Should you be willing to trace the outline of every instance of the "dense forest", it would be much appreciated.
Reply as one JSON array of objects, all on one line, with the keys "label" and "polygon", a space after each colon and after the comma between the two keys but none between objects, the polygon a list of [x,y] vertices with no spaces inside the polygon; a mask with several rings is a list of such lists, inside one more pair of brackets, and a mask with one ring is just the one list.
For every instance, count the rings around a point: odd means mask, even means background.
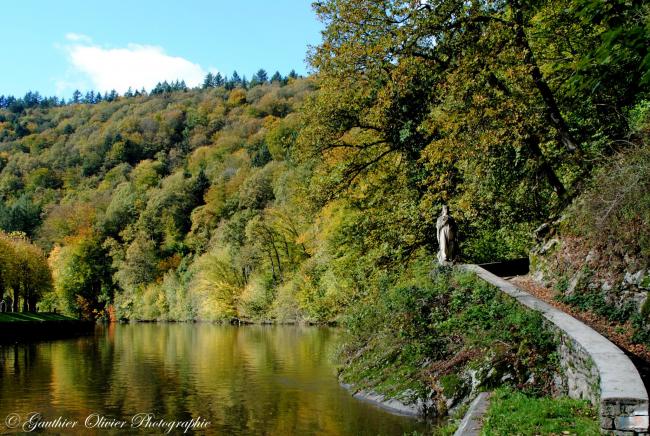
[{"label": "dense forest", "polygon": [[[612,158],[645,146],[649,109],[648,7],[639,2],[579,2],[564,0],[524,4],[518,1],[477,3],[446,1],[439,5],[356,1],[319,2],[314,8],[325,25],[322,42],[308,56],[315,73],[308,79],[258,71],[251,80],[209,74],[201,88],[189,89],[181,82],[159,84],[149,94],[144,90],[124,95],[76,92],[68,103],[29,92],[23,99],[2,96],[0,112],[0,227],[6,232],[22,232],[49,255],[54,290],[42,294],[41,307],[96,318],[207,320],[237,318],[324,321],[334,320],[352,303],[371,297],[378,284],[408,279],[410,266],[431,260],[436,248],[435,219],[442,204],[448,204],[459,225],[461,257],[470,263],[525,256],[535,243],[533,230],[558,216],[589,187],[590,175]],[[648,228],[647,209],[639,210],[640,231]],[[639,238],[640,250],[647,259],[647,239]],[[3,274],[5,289],[14,286]]]},{"label": "dense forest", "polygon": [[[391,337],[392,350],[383,362],[408,360],[413,368],[445,349],[434,335],[419,343],[435,323],[421,302],[447,313],[484,306],[494,317],[493,296],[464,301],[453,289],[467,290],[467,278],[429,278],[436,252],[435,221],[445,203],[458,223],[460,261],[480,263],[527,256],[532,249],[541,254],[549,234],[563,237],[563,247],[581,246],[572,252],[598,254],[601,270],[614,266],[622,273],[650,268],[650,157],[647,144],[650,136],[650,7],[642,1],[443,1],[439,2],[328,0],[313,5],[324,26],[322,43],[307,54],[314,73],[306,78],[257,71],[251,80],[208,74],[202,87],[190,89],[181,81],[123,95],[78,92],[67,102],[30,93],[23,98],[0,97],[0,244],[17,252],[0,265],[0,289],[25,310],[54,310],[91,319],[168,320],[264,320],[324,323],[345,320],[354,336],[347,354],[372,368],[372,345]],[[624,306],[611,313],[616,321],[633,321],[637,341],[649,343],[648,308]],[[566,301],[605,311],[619,300],[585,284]],[[38,273],[29,284],[15,271],[28,266]],[[446,326],[457,336],[465,329]],[[396,328],[408,336],[390,336]],[[641,291],[649,281],[639,276]],[[450,346],[447,357],[460,351]]]},{"label": "dense forest", "polygon": [[[292,186],[300,184],[301,170],[290,161],[288,152],[298,134],[295,111],[314,89],[313,81],[290,76],[287,81],[265,81],[247,89],[241,84],[231,91],[208,83],[204,90],[173,89],[148,96],[124,96],[91,104],[72,104],[51,108],[35,107],[3,110],[1,117],[2,159],[0,224],[6,232],[23,232],[47,252],[54,279],[54,291],[43,295],[41,310],[56,309],[90,318],[114,317],[133,319],[227,319],[234,316],[256,316],[268,311],[277,287],[288,282],[307,255],[305,245],[297,240],[306,229],[306,219]],[[5,287],[14,286],[6,275]]]}]

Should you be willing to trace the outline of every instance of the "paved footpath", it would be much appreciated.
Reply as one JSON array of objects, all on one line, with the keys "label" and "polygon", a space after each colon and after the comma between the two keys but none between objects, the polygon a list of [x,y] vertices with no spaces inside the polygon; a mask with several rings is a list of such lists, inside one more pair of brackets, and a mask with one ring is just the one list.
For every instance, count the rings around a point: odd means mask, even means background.
[{"label": "paved footpath", "polygon": [[455,436],[477,436],[480,434],[483,424],[483,417],[487,411],[491,393],[487,392],[482,392],[473,401],[454,435]]}]

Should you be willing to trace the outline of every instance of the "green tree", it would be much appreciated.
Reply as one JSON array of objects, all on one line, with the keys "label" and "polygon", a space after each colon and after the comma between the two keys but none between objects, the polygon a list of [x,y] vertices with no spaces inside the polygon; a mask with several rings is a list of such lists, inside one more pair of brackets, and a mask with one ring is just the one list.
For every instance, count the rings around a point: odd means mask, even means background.
[{"label": "green tree", "polygon": [[11,234],[0,233],[0,246],[3,250],[2,261],[2,267],[0,267],[0,284],[2,288],[1,292],[4,296],[4,290],[10,287],[13,291],[12,310],[16,313],[21,306],[20,302],[22,298],[22,312],[35,312],[39,301],[44,294],[52,289],[52,276],[46,258],[41,249],[30,242],[24,233],[15,232]]},{"label": "green tree", "polygon": [[111,300],[114,287],[112,277],[113,272],[112,267],[107,261],[110,257],[107,248],[105,248],[99,235],[91,233],[76,235],[67,239],[65,245],[55,247],[50,254],[49,260],[53,271],[54,285],[59,307],[66,313],[88,319],[92,319],[104,316],[107,303]]},{"label": "green tree", "polygon": [[206,76],[203,83],[202,88],[205,89],[211,88],[215,86],[215,78],[214,76],[210,71]]},{"label": "green tree", "polygon": [[224,78],[223,77],[220,72],[217,72],[217,73],[214,77],[213,83],[215,87],[220,87],[224,86],[225,82]]},{"label": "green tree", "polygon": [[[18,272],[16,263],[17,259],[13,242],[8,235],[1,231],[0,236],[0,300],[4,300],[7,291],[17,286],[18,280],[17,276]],[[5,310],[10,310],[5,300]]]},{"label": "green tree", "polygon": [[[414,243],[405,244],[400,237],[388,244],[404,253],[419,245],[435,245],[430,218],[442,202],[451,203],[460,219],[461,233],[475,238],[477,228],[487,228],[490,232],[541,221],[562,208],[579,191],[581,178],[589,171],[593,161],[608,152],[604,144],[620,137],[608,136],[624,130],[621,118],[599,116],[605,101],[611,106],[604,112],[625,113],[626,108],[619,103],[616,79],[609,85],[580,91],[566,88],[575,63],[603,44],[604,37],[618,35],[609,19],[600,20],[602,27],[575,32],[571,28],[587,8],[571,1],[524,3],[519,1],[470,3],[452,0],[434,4],[397,1],[378,2],[345,0],[317,2],[315,9],[325,24],[324,42],[309,55],[312,65],[318,72],[320,91],[306,111],[308,127],[302,132],[303,155],[315,152],[322,157],[315,170],[319,205],[346,192],[354,199],[353,204],[372,216],[365,237],[397,203],[420,218],[402,229]],[[637,16],[648,14],[638,3],[622,2],[617,6],[628,13],[615,13],[641,32]],[[625,56],[635,71],[644,72],[642,55]],[[600,79],[616,72],[617,66],[601,64]],[[647,49],[638,44],[637,53]],[[628,41],[644,40],[635,36]]]},{"label": "green tree", "polygon": [[283,78],[279,71],[276,71],[272,76],[270,80],[271,83],[283,83]]},{"label": "green tree", "polygon": [[74,104],[79,104],[81,101],[82,94],[81,93],[79,90],[75,90],[73,93],[71,102]]}]

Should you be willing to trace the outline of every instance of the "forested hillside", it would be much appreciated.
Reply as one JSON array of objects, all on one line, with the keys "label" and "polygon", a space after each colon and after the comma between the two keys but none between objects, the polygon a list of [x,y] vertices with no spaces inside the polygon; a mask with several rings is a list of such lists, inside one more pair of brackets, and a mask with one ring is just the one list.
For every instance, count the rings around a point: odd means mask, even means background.
[{"label": "forested hillside", "polygon": [[[324,24],[323,42],[308,54],[315,74],[307,78],[256,75],[251,83],[209,75],[202,89],[187,89],[183,83],[160,84],[154,90],[115,95],[79,94],[67,104],[30,93],[22,100],[0,100],[0,227],[6,232],[23,232],[47,253],[53,276],[53,291],[43,295],[40,308],[97,318],[183,320],[267,319],[324,322],[336,319],[352,305],[381,301],[383,292],[412,282],[424,265],[434,265],[435,220],[443,203],[448,205],[459,226],[461,260],[475,263],[526,256],[535,243],[534,229],[559,217],[589,186],[588,182],[613,156],[646,146],[650,73],[648,7],[641,2],[582,2],[567,0],[526,3],[445,1],[441,3],[345,0],[318,2],[314,8]],[[636,233],[648,228],[647,212],[638,213]]]},{"label": "forested hillside", "polygon": [[[285,304],[300,312],[300,316],[326,320],[333,312],[321,313],[314,289],[302,288],[297,295],[287,290],[297,278],[310,279],[309,265],[303,264],[314,244],[304,236],[312,220],[299,187],[306,186],[307,172],[292,161],[289,152],[299,131],[296,111],[315,88],[313,80],[294,78],[287,84],[277,81],[229,91],[208,83],[204,90],[169,90],[147,96],[120,97],[91,104],[71,104],[55,107],[15,105],[0,111],[0,131],[2,160],[0,225],[7,232],[24,232],[47,252],[54,279],[54,292],[42,296],[41,310],[57,309],[87,317],[109,317],[136,319],[223,319],[260,316],[269,312],[280,287],[292,296]],[[283,310],[283,316],[299,316]],[[13,287],[7,275],[5,286]]]}]

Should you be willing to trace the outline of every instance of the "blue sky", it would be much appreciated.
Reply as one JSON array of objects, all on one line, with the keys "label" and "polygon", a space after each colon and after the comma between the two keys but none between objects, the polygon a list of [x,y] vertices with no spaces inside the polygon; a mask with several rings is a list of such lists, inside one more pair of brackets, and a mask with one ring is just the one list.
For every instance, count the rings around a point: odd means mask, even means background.
[{"label": "blue sky", "polygon": [[248,78],[261,67],[271,74],[277,70],[286,75],[292,68],[302,75],[309,71],[305,61],[308,45],[319,44],[321,26],[311,8],[311,0],[249,0],[245,2],[214,0],[141,0],[123,1],[60,0],[56,1],[17,0],[2,2],[2,24],[0,28],[0,94],[22,96],[29,90],[38,91],[42,94],[69,98],[74,89],[107,91],[114,88],[122,92],[129,86],[151,88],[157,81],[183,79],[193,86],[209,71],[230,75],[234,69]]}]

